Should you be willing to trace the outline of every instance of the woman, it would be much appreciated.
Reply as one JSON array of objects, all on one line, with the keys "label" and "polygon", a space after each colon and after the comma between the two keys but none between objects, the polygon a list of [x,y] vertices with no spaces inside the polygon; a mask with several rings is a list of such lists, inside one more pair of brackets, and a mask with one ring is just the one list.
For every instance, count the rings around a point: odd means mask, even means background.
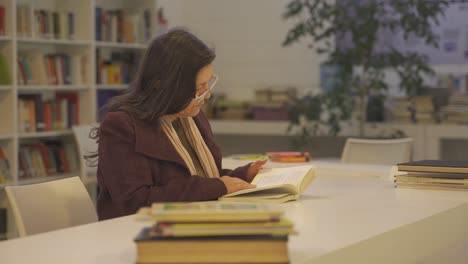
[{"label": "woman", "polygon": [[232,171],[221,169],[221,152],[216,144],[208,121],[200,109],[210,94],[218,78],[213,72],[212,62],[215,58],[214,52],[193,35],[183,30],[178,29],[169,32],[157,38],[149,45],[137,75],[129,90],[125,94],[113,98],[105,107],[106,114],[95,137],[99,141],[97,175],[100,192],[97,202],[97,209],[100,220],[108,219],[134,213],[142,206],[148,206],[154,202],[214,200],[228,193],[254,187],[250,183],[266,161],[258,161]]}]

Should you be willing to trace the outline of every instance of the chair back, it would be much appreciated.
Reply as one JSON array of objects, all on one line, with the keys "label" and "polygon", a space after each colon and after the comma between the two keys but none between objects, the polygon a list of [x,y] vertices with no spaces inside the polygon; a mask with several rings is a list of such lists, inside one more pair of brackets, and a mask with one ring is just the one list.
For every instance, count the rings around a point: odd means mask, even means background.
[{"label": "chair back", "polygon": [[9,186],[5,187],[6,194],[14,217],[18,232],[21,237],[55,230],[63,228],[95,222],[98,220],[94,206],[89,195],[79,177],[72,177],[64,179],[29,185]]},{"label": "chair back", "polygon": [[399,163],[411,161],[413,138],[395,139],[366,139],[348,138],[342,153],[341,161],[345,163],[356,163],[382,165],[395,165]]},{"label": "chair back", "polygon": [[88,154],[96,152],[98,148],[98,145],[95,140],[89,137],[91,129],[99,125],[95,124],[93,125],[87,125],[73,126],[72,128],[78,149],[79,153],[80,167],[81,175],[83,179],[90,176],[95,176],[97,173],[97,166],[89,166],[83,156]]}]

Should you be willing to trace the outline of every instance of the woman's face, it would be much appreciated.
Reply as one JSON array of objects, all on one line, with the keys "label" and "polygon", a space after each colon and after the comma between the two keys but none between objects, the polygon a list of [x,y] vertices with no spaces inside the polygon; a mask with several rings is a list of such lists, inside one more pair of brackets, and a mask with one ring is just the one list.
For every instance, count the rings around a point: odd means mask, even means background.
[{"label": "woman's face", "polygon": [[193,98],[188,106],[180,112],[175,115],[178,117],[192,117],[196,116],[199,112],[205,101],[207,99],[211,96],[209,89],[209,81],[212,80],[213,74],[213,68],[211,64],[201,68],[196,77],[196,95],[197,97],[207,92],[208,92],[207,96],[202,100],[198,102]]}]

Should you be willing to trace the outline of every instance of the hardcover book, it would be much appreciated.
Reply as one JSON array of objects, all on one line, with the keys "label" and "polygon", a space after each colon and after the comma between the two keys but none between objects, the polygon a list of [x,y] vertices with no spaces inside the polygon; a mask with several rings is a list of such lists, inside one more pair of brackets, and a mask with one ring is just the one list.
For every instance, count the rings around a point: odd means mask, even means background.
[{"label": "hardcover book", "polygon": [[421,161],[416,161],[404,163],[397,164],[399,171],[405,171],[426,172],[433,172],[456,173],[468,173],[468,161],[460,161],[438,160],[419,160]]},{"label": "hardcover book", "polygon": [[271,207],[264,204],[246,203],[218,202],[214,200],[209,202],[175,203],[155,203],[150,207],[145,207],[140,209],[137,214],[137,218],[142,219],[150,219],[162,222],[251,222],[256,221],[260,222],[265,221],[277,221],[283,213],[283,210]]},{"label": "hardcover book", "polygon": [[307,166],[300,166],[281,168],[265,169],[256,176],[252,182],[252,184],[256,185],[256,188],[241,190],[221,197],[220,200],[227,201],[261,202],[284,202],[292,200],[297,200],[304,191],[316,177],[316,170],[315,166],[309,165]]},{"label": "hardcover book", "polygon": [[150,227],[143,229],[135,239],[137,250],[137,264],[150,263],[289,263],[288,250],[287,244],[288,236],[260,235],[238,236],[214,236],[192,237],[160,237],[152,235]]}]

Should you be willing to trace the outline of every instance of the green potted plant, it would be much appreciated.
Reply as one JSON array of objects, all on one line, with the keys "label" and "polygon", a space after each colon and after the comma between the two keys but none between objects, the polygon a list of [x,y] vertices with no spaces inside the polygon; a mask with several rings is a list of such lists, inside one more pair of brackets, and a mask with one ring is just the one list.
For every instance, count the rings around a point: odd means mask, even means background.
[{"label": "green potted plant", "polygon": [[350,119],[352,110],[357,110],[359,118],[359,128],[360,136],[365,136],[366,111],[369,95],[384,96],[389,87],[384,78],[389,69],[395,71],[399,78],[399,85],[409,97],[417,95],[423,89],[423,76],[434,74],[425,55],[414,52],[403,52],[392,47],[382,50],[378,50],[379,34],[384,31],[393,34],[401,33],[404,39],[411,37],[417,37],[429,45],[437,46],[438,38],[431,28],[438,20],[448,5],[447,1],[407,0],[393,0],[389,1],[379,0],[292,0],[286,7],[284,19],[297,21],[289,31],[283,43],[286,46],[307,38],[312,41],[309,46],[325,56],[324,65],[337,67],[333,89],[300,99],[291,108],[291,126],[298,126],[303,138],[317,131],[319,126],[326,125],[330,134],[335,135],[340,131],[342,121]]}]

